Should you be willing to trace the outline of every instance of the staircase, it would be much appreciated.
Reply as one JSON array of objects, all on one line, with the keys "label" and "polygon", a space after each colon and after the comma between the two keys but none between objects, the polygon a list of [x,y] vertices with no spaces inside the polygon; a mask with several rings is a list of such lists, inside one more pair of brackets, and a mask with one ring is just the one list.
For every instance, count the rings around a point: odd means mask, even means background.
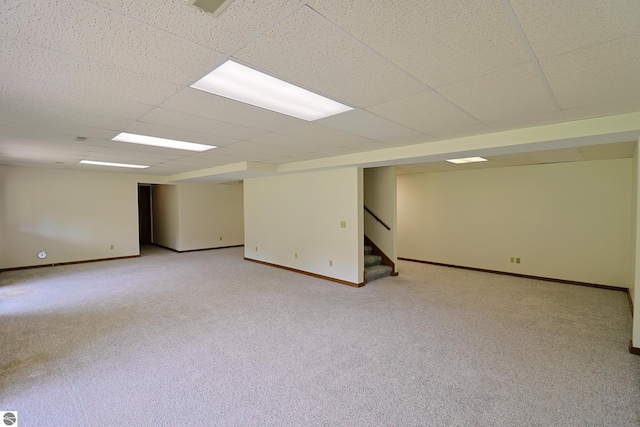
[{"label": "staircase", "polygon": [[381,278],[386,277],[391,275],[393,270],[392,267],[385,265],[381,265],[382,257],[380,256],[371,254],[372,250],[372,246],[364,245],[364,282],[367,283]]}]

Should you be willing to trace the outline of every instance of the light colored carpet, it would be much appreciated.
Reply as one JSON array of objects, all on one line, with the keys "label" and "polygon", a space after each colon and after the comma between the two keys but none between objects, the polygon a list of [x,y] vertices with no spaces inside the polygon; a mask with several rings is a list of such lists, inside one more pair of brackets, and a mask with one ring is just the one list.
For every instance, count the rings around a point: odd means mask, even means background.
[{"label": "light colored carpet", "polygon": [[0,273],[0,410],[18,410],[20,426],[295,426],[640,426],[640,357],[627,353],[632,324],[629,304],[625,293],[404,262],[399,262],[399,277],[381,279],[358,289],[243,260],[242,247],[180,254],[154,247],[146,247],[141,258]]}]

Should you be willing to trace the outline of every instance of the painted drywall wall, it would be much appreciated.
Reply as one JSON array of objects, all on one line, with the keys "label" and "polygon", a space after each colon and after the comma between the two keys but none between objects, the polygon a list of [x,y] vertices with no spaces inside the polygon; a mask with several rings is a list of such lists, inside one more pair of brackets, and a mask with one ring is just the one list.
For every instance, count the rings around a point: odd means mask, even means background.
[{"label": "painted drywall wall", "polygon": [[[244,181],[245,257],[353,283],[363,283],[363,227],[362,223],[363,187],[362,168],[344,168],[342,169],[251,179]],[[341,228],[341,222],[345,222],[345,228]]]},{"label": "painted drywall wall", "polygon": [[[2,166],[0,170],[0,205],[2,209],[0,220],[3,253],[0,268],[12,268],[138,255],[139,251],[138,237],[137,182],[141,179],[138,175],[87,171],[12,167]],[[44,259],[39,259],[36,254],[45,250],[48,256]],[[154,176],[144,176],[145,181],[154,180]]]},{"label": "painted drywall wall", "polygon": [[392,230],[388,230],[370,214],[366,212],[364,214],[364,234],[369,238],[395,263],[397,263],[396,248],[397,222],[397,179],[395,166],[388,167],[370,168],[364,170],[364,205],[368,208]]},{"label": "painted drywall wall", "polygon": [[[622,287],[629,287],[631,263],[631,197],[632,165],[631,159],[595,161],[398,176],[398,257],[545,277]],[[521,264],[510,263],[511,257],[520,257]]]},{"label": "painted drywall wall", "polygon": [[179,210],[178,189],[177,185],[171,185],[162,184],[152,186],[152,243],[179,251]]},{"label": "painted drywall wall", "polygon": [[183,251],[241,245],[244,243],[243,205],[243,187],[242,183],[223,185],[219,184],[185,183],[177,186],[179,204],[178,208],[179,236],[178,250]]},{"label": "painted drywall wall", "polygon": [[639,149],[640,141],[639,141],[635,148],[634,155],[632,159],[632,214],[632,236],[633,236],[631,249],[632,255],[632,266],[631,285],[629,290],[629,294],[633,303],[633,320],[632,345],[637,348],[640,348],[640,285],[637,284],[640,282],[640,188],[640,154]]}]

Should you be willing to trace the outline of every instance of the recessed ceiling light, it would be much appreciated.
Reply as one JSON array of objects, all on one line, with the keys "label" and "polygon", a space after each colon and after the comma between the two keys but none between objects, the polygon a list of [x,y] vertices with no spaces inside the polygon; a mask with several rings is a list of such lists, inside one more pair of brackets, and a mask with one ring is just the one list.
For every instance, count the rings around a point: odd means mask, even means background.
[{"label": "recessed ceiling light", "polygon": [[480,157],[468,157],[470,158],[466,158],[450,159],[445,161],[456,164],[460,164],[478,162],[482,162],[487,161],[487,159]]},{"label": "recessed ceiling light", "polygon": [[245,103],[309,121],[315,120],[354,109],[353,108],[261,72],[232,61],[227,61],[195,83],[190,87]]},{"label": "recessed ceiling light", "polygon": [[122,132],[112,139],[115,141],[131,143],[177,149],[200,152],[216,148],[216,146],[213,146],[182,141],[135,134],[127,133]]},{"label": "recessed ceiling light", "polygon": [[97,161],[86,160],[82,160],[78,163],[83,164],[85,164],[103,166],[119,167],[130,168],[135,168],[142,169],[147,168],[150,166],[140,165],[130,164],[116,163]]}]

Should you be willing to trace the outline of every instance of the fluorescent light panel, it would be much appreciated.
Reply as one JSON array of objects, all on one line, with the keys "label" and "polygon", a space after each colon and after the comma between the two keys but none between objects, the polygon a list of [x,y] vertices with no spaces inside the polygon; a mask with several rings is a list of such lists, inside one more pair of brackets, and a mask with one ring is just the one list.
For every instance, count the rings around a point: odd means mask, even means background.
[{"label": "fluorescent light panel", "polygon": [[227,61],[195,83],[191,87],[238,101],[305,120],[311,121],[352,110],[350,107],[276,78],[235,62]]},{"label": "fluorescent light panel", "polygon": [[456,164],[461,164],[478,162],[482,162],[487,161],[487,159],[480,157],[468,157],[470,158],[466,158],[450,159],[445,161]]},{"label": "fluorescent light panel", "polygon": [[122,132],[112,139],[115,141],[154,146],[159,147],[203,152],[217,147],[213,146],[182,141],[135,134],[127,133]]},{"label": "fluorescent light panel", "polygon": [[86,160],[82,160],[78,163],[83,164],[103,166],[120,167],[129,168],[133,168],[142,169],[147,168],[150,166],[141,165],[129,164],[117,163],[97,161]]}]

